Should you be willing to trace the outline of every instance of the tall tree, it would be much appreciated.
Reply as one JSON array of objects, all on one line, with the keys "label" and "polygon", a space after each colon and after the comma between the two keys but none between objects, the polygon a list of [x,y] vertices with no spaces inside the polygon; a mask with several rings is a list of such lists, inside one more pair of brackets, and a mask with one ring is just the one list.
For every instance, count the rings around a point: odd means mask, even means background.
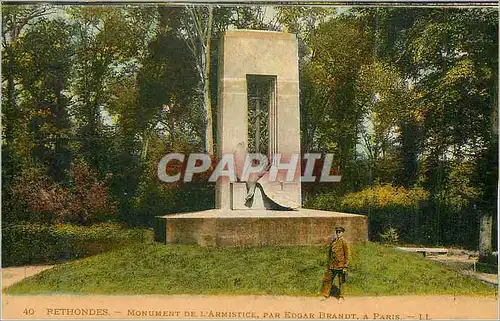
[{"label": "tall tree", "polygon": [[269,25],[264,22],[264,12],[262,7],[228,7],[208,5],[204,6],[186,6],[180,7],[168,6],[160,7],[160,23],[167,27],[177,38],[184,41],[192,57],[198,78],[197,90],[200,103],[203,107],[205,128],[204,133],[204,149],[209,155],[214,155],[214,124],[212,115],[214,98],[212,94],[216,85],[214,69],[214,64],[217,64],[217,48],[214,48],[213,41],[219,39],[227,28],[231,26],[235,28],[268,29]]},{"label": "tall tree", "polygon": [[77,125],[81,146],[80,150],[92,167],[105,171],[106,161],[106,124],[103,119],[111,94],[109,85],[124,75],[134,73],[138,68],[137,60],[143,55],[148,41],[151,36],[151,26],[155,21],[152,8],[124,7],[72,7],[67,10],[71,17],[75,21],[77,30],[76,37],[77,46],[76,51],[75,77],[72,90],[75,95],[73,107],[74,115],[78,121]]},{"label": "tall tree", "polygon": [[178,38],[184,41],[192,56],[198,76],[199,85],[197,89],[205,115],[204,120],[205,124],[204,147],[206,152],[211,155],[214,155],[213,133],[212,102],[210,85],[212,40],[214,25],[214,8],[211,4],[206,6],[160,7],[160,23],[168,27],[176,34]]},{"label": "tall tree", "polygon": [[[190,127],[189,131],[194,142],[204,136],[204,121],[203,112],[196,103],[200,101],[198,88],[199,80],[194,58],[185,41],[179,38],[176,31],[167,19],[159,19],[155,35],[148,45],[148,53],[144,58],[137,79],[139,90],[139,104],[143,107],[138,115],[143,127],[148,125],[151,129],[159,124],[166,130],[171,146],[175,143],[176,137],[185,131],[186,126]],[[160,14],[165,14],[161,6],[159,10]],[[148,112],[143,108],[148,108]]]},{"label": "tall tree", "polygon": [[62,20],[51,20],[49,21],[40,21],[26,32],[20,41],[19,70],[22,76],[21,83],[23,90],[19,100],[30,123],[30,130],[34,139],[34,144],[32,152],[33,157],[48,167],[52,178],[57,182],[66,182],[71,161],[69,144],[70,124],[68,109],[69,100],[67,96],[73,50],[71,42],[72,28]]},{"label": "tall tree", "polygon": [[315,53],[315,48],[314,37],[323,23],[333,18],[337,10],[331,8],[281,6],[275,8],[276,13],[273,19],[269,22],[270,29],[283,31],[292,33],[296,35],[298,40],[298,44],[300,83],[301,141],[301,147],[304,152],[309,152],[313,148],[314,140],[315,124],[316,120],[310,117],[313,108],[317,108],[321,105],[320,90],[314,83],[314,73],[311,67],[313,63],[312,59]]},{"label": "tall tree", "polygon": [[[461,191],[467,191],[474,171],[463,172],[470,162],[476,163],[485,155],[497,155],[492,128],[496,126],[495,116],[498,109],[497,95],[498,61],[498,11],[486,8],[420,9],[416,10],[402,9],[379,9],[368,14],[372,24],[377,23],[380,28],[380,55],[397,66],[406,77],[413,93],[414,116],[406,125],[407,138],[402,141],[407,147],[418,146],[419,154],[412,153],[407,149],[403,151],[405,155],[419,156],[422,160],[421,170],[424,174],[423,181],[431,191],[431,198],[434,202],[436,219],[451,208],[449,201],[460,203],[459,198],[454,198],[446,188],[456,176],[457,170],[467,176]],[[481,193],[470,193],[468,197],[470,204],[479,202],[478,211],[483,215],[491,215],[496,202],[491,193],[486,193],[484,184]],[[422,137],[421,144],[414,143],[418,137]],[[476,183],[473,187],[477,189],[481,186]],[[491,204],[486,211],[485,203]],[[486,224],[492,220],[482,219]],[[488,242],[480,242],[488,247]],[[488,227],[480,230],[487,231]]]},{"label": "tall tree", "polygon": [[368,33],[362,30],[353,19],[343,17],[323,23],[314,34],[311,41],[311,56],[310,61],[303,69],[303,80],[310,81],[311,92],[307,93],[311,105],[305,106],[310,128],[302,129],[310,132],[307,135],[313,139],[312,150],[333,152],[335,156],[335,163],[342,166],[355,159],[356,155],[356,144],[363,113],[355,104],[356,83],[362,66],[369,63],[373,60],[371,53],[371,40]]},{"label": "tall tree", "polygon": [[16,5],[4,4],[2,7],[2,164],[2,189],[9,187],[11,178],[19,169],[25,159],[29,156],[29,152],[22,153],[28,149],[26,131],[22,123],[23,115],[19,105],[18,99],[20,92],[19,84],[22,78],[20,74],[19,65],[19,59],[21,52],[19,44],[21,36],[23,35],[27,27],[53,12],[52,7],[45,5],[28,5],[22,6]]},{"label": "tall tree", "polygon": [[369,172],[369,184],[375,179],[392,182],[396,180],[397,173],[400,169],[397,164],[398,158],[396,146],[401,132],[402,123],[411,115],[410,95],[403,78],[395,68],[387,64],[375,60],[372,64],[363,66],[360,71],[356,86],[357,91],[355,101],[359,108],[364,114],[364,119],[360,129],[361,144],[364,148],[364,158],[368,160]]}]

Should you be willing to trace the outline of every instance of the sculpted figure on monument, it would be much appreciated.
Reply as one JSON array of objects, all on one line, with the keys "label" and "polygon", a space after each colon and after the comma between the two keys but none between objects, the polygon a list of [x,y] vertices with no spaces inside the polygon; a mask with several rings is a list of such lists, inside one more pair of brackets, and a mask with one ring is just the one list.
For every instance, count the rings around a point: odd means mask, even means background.
[{"label": "sculpted figure on monument", "polygon": [[[273,166],[267,159],[260,159],[261,162],[267,163],[261,171],[249,173],[246,178],[243,173],[248,172],[248,167],[252,166],[252,162],[248,160],[249,153],[247,151],[244,142],[240,142],[237,146],[234,154],[235,158],[235,164],[236,176],[240,182],[245,182],[247,189],[247,193],[245,197],[245,202],[246,206],[251,207],[255,194],[256,188],[260,189],[264,205],[266,209],[275,210],[292,210],[298,207],[298,205],[288,198],[285,193],[280,193],[276,189],[277,184],[271,184],[269,180],[269,174]],[[268,195],[277,195],[274,200]]]}]

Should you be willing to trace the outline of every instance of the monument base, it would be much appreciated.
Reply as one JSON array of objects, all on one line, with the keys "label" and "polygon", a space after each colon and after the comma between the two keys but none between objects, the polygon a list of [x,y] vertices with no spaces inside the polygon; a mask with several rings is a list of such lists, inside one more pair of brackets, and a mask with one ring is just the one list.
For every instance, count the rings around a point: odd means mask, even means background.
[{"label": "monument base", "polygon": [[250,246],[273,245],[279,246],[302,245],[323,245],[332,234],[334,227],[340,225],[347,229],[344,236],[349,243],[361,243],[368,240],[367,217],[362,215],[307,209],[300,209],[293,211],[250,210],[227,210],[215,209],[204,211],[169,215],[157,217],[155,232],[155,240],[167,244],[197,244],[203,246],[230,247],[235,246]]}]

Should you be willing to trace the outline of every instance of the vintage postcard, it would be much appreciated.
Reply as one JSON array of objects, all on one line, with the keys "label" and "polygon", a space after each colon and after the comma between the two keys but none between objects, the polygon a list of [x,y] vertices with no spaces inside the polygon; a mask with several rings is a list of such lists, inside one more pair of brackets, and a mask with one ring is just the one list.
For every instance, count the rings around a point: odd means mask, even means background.
[{"label": "vintage postcard", "polygon": [[2,148],[2,202],[1,221],[2,319],[24,319],[244,319],[381,320],[498,319],[498,74],[499,22],[498,3],[491,1],[388,2],[368,1],[259,1],[11,2],[2,2],[1,110]]}]

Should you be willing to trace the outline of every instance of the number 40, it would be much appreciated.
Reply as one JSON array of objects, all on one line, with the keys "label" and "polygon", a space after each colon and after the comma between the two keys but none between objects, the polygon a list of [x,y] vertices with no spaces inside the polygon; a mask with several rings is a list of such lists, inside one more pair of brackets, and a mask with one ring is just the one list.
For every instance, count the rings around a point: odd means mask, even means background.
[{"label": "number 40", "polygon": [[34,309],[30,308],[28,309],[24,309],[23,312],[24,315],[33,315],[35,313]]}]

